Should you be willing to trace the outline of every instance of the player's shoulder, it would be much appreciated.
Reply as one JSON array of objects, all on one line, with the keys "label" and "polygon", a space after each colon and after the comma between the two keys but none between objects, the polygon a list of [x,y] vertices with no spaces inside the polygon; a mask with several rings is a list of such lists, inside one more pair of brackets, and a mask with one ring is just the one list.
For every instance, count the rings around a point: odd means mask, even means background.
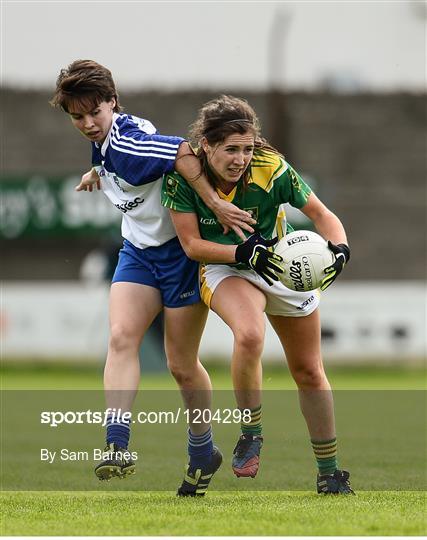
[{"label": "player's shoulder", "polygon": [[179,211],[192,212],[195,206],[195,192],[180,174],[175,171],[164,175],[162,189],[162,205],[171,209]]},{"label": "player's shoulder", "polygon": [[177,191],[181,192],[189,190],[192,191],[191,187],[190,187],[185,179],[176,171],[171,172],[164,175],[163,185],[165,190],[169,195],[174,196]]},{"label": "player's shoulder", "polygon": [[155,134],[157,133],[155,126],[148,120],[133,115],[120,113],[122,114],[116,114],[113,120],[113,135],[118,133],[122,135],[128,134],[131,135],[136,135],[140,133],[148,135]]},{"label": "player's shoulder", "polygon": [[273,188],[275,181],[285,173],[289,166],[281,155],[268,149],[256,148],[251,163],[251,183],[255,183],[263,189],[268,192]]}]

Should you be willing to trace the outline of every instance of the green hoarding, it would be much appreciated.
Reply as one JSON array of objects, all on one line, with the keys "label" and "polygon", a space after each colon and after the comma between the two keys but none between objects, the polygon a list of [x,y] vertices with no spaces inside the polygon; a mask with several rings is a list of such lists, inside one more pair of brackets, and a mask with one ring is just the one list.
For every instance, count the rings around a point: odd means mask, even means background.
[{"label": "green hoarding", "polygon": [[76,192],[75,187],[80,181],[79,175],[53,178],[39,175],[25,178],[21,177],[0,177],[0,237],[8,239],[32,236],[44,236],[75,235],[88,234],[115,230],[119,231],[122,214],[111,204],[102,192]]}]

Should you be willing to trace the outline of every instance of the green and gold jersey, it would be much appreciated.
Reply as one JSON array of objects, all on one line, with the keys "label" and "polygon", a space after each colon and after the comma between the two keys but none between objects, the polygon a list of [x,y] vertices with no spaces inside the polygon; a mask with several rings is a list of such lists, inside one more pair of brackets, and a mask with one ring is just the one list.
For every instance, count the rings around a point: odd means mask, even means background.
[{"label": "green and gold jersey", "polygon": [[[253,228],[268,240],[275,235],[282,237],[285,232],[293,229],[286,222],[283,203],[288,203],[297,208],[302,208],[306,203],[311,189],[291,166],[282,158],[273,152],[260,149],[256,149],[250,164],[250,181],[245,189],[243,179],[239,180],[233,190],[227,195],[216,189],[220,197],[251,213],[257,223]],[[239,244],[242,240],[231,230],[228,235],[223,235],[223,228],[214,214],[185,180],[185,179],[175,172],[164,176],[162,192],[162,204],[166,207],[181,212],[197,213],[198,218],[200,234],[203,239],[222,244]]]}]

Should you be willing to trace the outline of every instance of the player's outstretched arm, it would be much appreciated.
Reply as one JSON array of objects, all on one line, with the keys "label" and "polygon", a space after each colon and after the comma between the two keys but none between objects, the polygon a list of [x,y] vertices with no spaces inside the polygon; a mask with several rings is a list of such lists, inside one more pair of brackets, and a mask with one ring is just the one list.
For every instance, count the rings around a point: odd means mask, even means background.
[{"label": "player's outstretched arm", "polygon": [[243,230],[253,233],[254,229],[250,226],[256,222],[249,213],[240,209],[231,203],[221,199],[211,185],[206,177],[202,172],[200,162],[193,152],[190,146],[187,142],[183,142],[180,146],[177,155],[175,166],[176,171],[184,177],[192,188],[196,191],[206,205],[214,212],[224,229],[225,235],[231,228],[242,240],[246,240]]},{"label": "player's outstretched arm", "polygon": [[80,183],[75,188],[76,191],[88,191],[92,192],[95,185],[98,190],[102,189],[100,183],[100,178],[96,172],[96,171],[93,167],[91,170],[82,175]]}]

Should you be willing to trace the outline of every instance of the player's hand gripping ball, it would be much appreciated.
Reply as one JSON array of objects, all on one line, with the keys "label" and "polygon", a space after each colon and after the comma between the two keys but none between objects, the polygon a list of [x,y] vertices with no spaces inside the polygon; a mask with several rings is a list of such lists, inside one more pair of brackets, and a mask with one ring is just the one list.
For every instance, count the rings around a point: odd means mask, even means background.
[{"label": "player's hand gripping ball", "polygon": [[323,291],[331,285],[342,271],[345,265],[350,259],[350,251],[349,247],[345,244],[340,244],[336,245],[329,241],[328,242],[328,247],[335,256],[335,261],[329,268],[325,268],[325,272],[326,276],[323,280],[320,288]]},{"label": "player's hand gripping ball", "polygon": [[274,246],[277,242],[277,237],[269,240],[264,238],[260,233],[254,233],[243,243],[237,246],[235,254],[235,258],[236,262],[244,263],[257,272],[267,284],[271,286],[274,280],[278,282],[280,274],[284,271],[281,264],[282,258],[274,252],[268,250],[268,248]]},{"label": "player's hand gripping ball", "polygon": [[[297,291],[310,291],[319,288],[324,291],[336,278],[349,258],[349,250],[347,246],[348,254],[347,259],[342,252],[344,244],[337,246],[327,242],[319,235],[311,231],[299,230],[288,234],[280,240],[275,249],[275,253],[282,257],[283,261],[281,264],[285,272],[278,277],[287,288]],[[333,251],[338,249],[339,253]]]}]

